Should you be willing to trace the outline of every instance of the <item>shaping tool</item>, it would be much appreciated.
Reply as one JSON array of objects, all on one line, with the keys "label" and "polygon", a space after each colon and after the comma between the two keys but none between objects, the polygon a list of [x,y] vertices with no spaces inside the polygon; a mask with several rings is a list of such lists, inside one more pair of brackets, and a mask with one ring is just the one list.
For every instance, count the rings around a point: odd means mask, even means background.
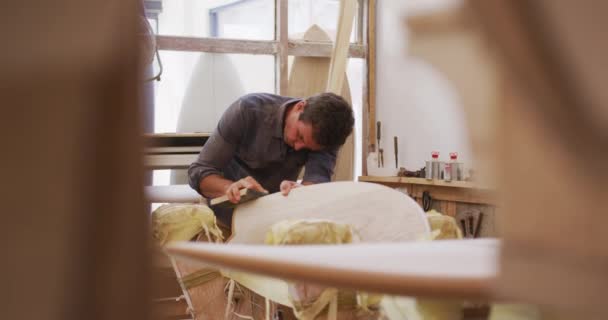
[{"label": "shaping tool", "polygon": [[394,144],[395,162],[395,168],[398,168],[398,137],[396,136],[394,136]]},{"label": "shaping tool", "polygon": [[377,121],[377,130],[376,134],[377,140],[377,145],[379,154],[378,159],[378,167],[381,167],[381,156],[382,149],[380,148],[381,130],[381,122],[379,121]]}]

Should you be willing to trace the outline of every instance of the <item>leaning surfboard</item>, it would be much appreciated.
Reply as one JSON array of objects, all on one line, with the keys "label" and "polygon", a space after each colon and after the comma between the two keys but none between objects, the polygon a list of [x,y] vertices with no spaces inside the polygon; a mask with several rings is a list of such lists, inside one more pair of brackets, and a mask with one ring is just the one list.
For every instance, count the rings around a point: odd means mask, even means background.
[{"label": "leaning surfboard", "polygon": [[[326,91],[331,60],[329,57],[295,57],[290,70],[287,94],[288,96],[305,98]],[[354,169],[354,142],[352,133],[340,150],[337,159],[334,177],[332,180],[341,181],[352,180]],[[327,42],[331,42],[330,36],[317,25],[312,25],[305,33],[303,37],[303,41]],[[345,100],[352,104],[351,94],[346,74],[344,74],[344,82],[341,95]]]}]

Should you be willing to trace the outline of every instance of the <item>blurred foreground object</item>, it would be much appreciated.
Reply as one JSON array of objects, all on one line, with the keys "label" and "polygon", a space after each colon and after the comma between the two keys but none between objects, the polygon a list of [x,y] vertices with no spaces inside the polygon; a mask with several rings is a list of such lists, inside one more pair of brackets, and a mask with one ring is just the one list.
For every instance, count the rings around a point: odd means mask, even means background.
[{"label": "blurred foreground object", "polygon": [[608,3],[604,1],[571,2],[542,0],[534,1],[470,1],[476,15],[481,19],[488,41],[492,41],[506,78],[506,91],[500,108],[499,139],[499,175],[500,186],[504,197],[502,232],[504,239],[500,265],[501,272],[497,286],[498,295],[538,304],[565,318],[588,319],[608,319],[608,310],[605,306],[605,296],[608,285],[608,234],[605,230],[608,220],[603,200],[608,194],[606,159],[608,155],[608,91],[605,87],[608,64],[608,43],[603,32],[608,26],[605,15],[608,10]]},{"label": "blurred foreground object", "polygon": [[0,87],[2,105],[0,145],[4,146],[0,163],[0,174],[4,179],[0,190],[3,206],[3,247],[2,280],[5,296],[0,305],[0,319],[47,319],[51,320],[100,319],[145,319],[147,306],[146,217],[143,203],[139,117],[136,21],[136,2],[120,0],[95,1],[87,0],[60,0],[56,1],[22,1],[5,3],[0,16],[4,27],[0,33],[5,42],[0,53]]}]

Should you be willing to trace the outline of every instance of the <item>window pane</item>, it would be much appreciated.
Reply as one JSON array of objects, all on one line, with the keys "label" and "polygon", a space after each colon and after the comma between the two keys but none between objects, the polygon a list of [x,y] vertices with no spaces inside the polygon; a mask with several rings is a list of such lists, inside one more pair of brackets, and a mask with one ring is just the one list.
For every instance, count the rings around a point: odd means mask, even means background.
[{"label": "window pane", "polygon": [[[340,5],[340,0],[289,0],[288,7],[289,39],[301,39],[308,28],[315,24],[328,33],[329,36],[333,42],[336,36],[336,31],[338,20],[338,13]],[[353,29],[351,33],[351,42],[356,42],[357,28],[357,20],[356,16],[353,22]]]},{"label": "window pane", "polygon": [[274,40],[275,17],[274,0],[163,0],[161,9],[158,15],[158,34],[165,35],[197,37],[211,37],[258,40]]},{"label": "window pane", "polygon": [[227,107],[242,95],[254,92],[274,92],[274,57],[262,55],[198,53],[171,51],[161,51],[160,55],[163,66],[163,72],[160,82],[155,81],[154,133],[178,132],[182,133],[197,132],[212,132],[219,118]]}]

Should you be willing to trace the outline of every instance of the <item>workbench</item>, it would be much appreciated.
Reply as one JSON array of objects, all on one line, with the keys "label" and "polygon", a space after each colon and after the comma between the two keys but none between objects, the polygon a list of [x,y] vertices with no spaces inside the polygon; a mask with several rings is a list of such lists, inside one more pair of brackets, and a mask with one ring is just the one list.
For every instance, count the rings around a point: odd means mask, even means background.
[{"label": "workbench", "polygon": [[493,237],[497,236],[495,224],[495,217],[497,206],[496,191],[492,187],[479,185],[472,182],[462,181],[454,181],[448,182],[441,180],[429,180],[421,178],[397,177],[393,176],[360,176],[357,181],[364,182],[368,182],[381,184],[398,190],[410,196],[423,208],[423,195],[426,191],[431,198],[430,208],[455,218],[458,220],[470,212],[475,211],[483,212],[483,218],[480,233],[480,237]]}]

